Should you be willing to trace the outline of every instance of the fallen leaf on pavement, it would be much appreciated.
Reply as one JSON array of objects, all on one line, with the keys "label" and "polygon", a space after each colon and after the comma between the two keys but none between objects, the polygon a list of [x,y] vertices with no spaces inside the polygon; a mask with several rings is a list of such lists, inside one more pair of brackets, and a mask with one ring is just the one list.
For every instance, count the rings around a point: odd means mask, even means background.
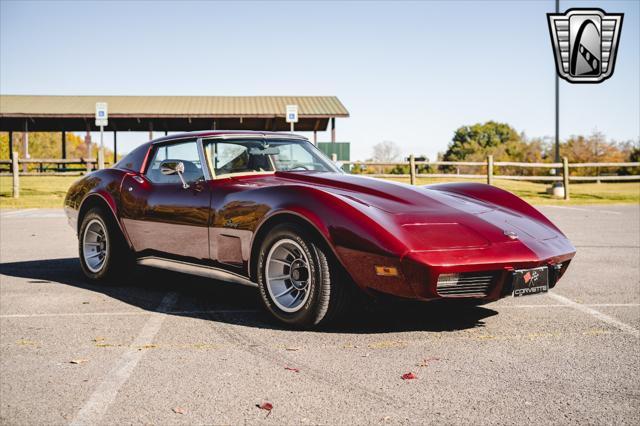
[{"label": "fallen leaf on pavement", "polygon": [[294,372],[298,373],[301,371],[297,368],[285,366],[285,370],[293,371]]},{"label": "fallen leaf on pavement", "polygon": [[269,402],[264,402],[261,404],[256,404],[257,407],[263,410],[268,411],[267,417],[270,415],[273,408],[273,404]]},{"label": "fallen leaf on pavement", "polygon": [[88,361],[87,359],[75,359],[70,361],[68,361],[72,364],[79,364],[84,363]]},{"label": "fallen leaf on pavement", "polygon": [[404,380],[410,380],[417,379],[417,377],[414,373],[410,372],[402,375],[401,378]]},{"label": "fallen leaf on pavement", "polygon": [[179,414],[185,414],[186,410],[185,409],[180,407],[177,407],[172,409],[173,412]]}]

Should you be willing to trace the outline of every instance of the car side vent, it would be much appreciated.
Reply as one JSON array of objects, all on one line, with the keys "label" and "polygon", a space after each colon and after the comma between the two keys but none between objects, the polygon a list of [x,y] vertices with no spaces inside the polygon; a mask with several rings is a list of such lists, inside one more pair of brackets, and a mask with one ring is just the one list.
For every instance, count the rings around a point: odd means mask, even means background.
[{"label": "car side vent", "polygon": [[437,283],[437,291],[439,295],[446,297],[482,297],[488,295],[492,283],[494,279],[495,275],[489,272],[481,273],[445,274],[440,274]]}]

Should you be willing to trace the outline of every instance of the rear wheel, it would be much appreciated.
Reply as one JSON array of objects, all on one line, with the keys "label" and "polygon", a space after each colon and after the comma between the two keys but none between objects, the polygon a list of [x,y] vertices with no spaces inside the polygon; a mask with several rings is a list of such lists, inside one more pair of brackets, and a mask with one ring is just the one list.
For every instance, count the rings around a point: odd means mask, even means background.
[{"label": "rear wheel", "polygon": [[92,208],[83,218],[80,229],[79,238],[79,256],[82,269],[85,275],[92,280],[103,280],[120,275],[133,264],[131,252],[113,218],[99,208]]},{"label": "rear wheel", "polygon": [[267,310],[279,320],[294,327],[303,328],[327,324],[341,316],[346,311],[348,304],[348,289],[349,283],[339,266],[325,248],[302,228],[294,225],[278,225],[267,235],[260,248],[257,266],[257,276],[262,301]]}]

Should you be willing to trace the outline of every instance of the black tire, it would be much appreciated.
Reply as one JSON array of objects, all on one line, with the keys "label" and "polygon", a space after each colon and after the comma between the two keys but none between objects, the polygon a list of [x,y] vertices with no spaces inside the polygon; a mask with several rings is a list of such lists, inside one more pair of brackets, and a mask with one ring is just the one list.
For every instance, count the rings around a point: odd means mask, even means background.
[{"label": "black tire", "polygon": [[[257,267],[257,279],[263,304],[268,311],[280,321],[294,328],[308,328],[328,325],[343,316],[346,312],[350,303],[351,282],[329,250],[323,247],[322,242],[318,241],[301,227],[293,224],[282,224],[273,228],[262,243],[258,254]],[[308,261],[308,278],[307,282],[309,295],[305,302],[294,312],[286,312],[278,306],[269,290],[266,277],[266,267],[269,254],[274,246],[280,242],[289,240],[294,241],[302,250]]]},{"label": "black tire", "polygon": [[[112,215],[100,208],[95,207],[88,211],[85,215],[82,220],[78,237],[79,257],[82,270],[86,277],[92,280],[99,281],[106,281],[123,276],[127,272],[131,272],[135,264],[132,253]],[[94,229],[104,228],[104,236],[101,241],[106,241],[106,245],[100,246],[104,252],[104,256],[98,256],[98,258],[103,258],[104,262],[98,267],[88,264],[85,258],[85,248],[84,239],[86,233],[95,234],[87,229],[91,226]],[[95,253],[87,253],[90,255]]]}]

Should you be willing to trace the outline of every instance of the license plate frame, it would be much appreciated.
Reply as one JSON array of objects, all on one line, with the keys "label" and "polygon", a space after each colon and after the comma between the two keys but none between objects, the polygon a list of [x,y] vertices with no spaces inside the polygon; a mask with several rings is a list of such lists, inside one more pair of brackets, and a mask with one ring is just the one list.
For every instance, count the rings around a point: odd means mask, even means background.
[{"label": "license plate frame", "polygon": [[515,270],[513,274],[513,297],[519,297],[545,293],[549,291],[549,268],[546,266],[542,267]]}]

